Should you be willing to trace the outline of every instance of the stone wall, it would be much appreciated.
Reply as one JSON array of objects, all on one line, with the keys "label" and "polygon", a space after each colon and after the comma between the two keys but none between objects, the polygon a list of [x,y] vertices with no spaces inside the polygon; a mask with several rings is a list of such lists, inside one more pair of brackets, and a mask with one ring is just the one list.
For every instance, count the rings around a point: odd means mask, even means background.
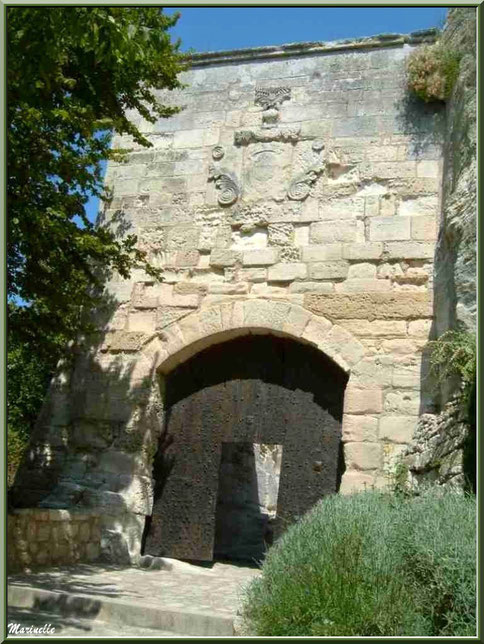
[{"label": "stone wall", "polygon": [[7,557],[8,567],[10,571],[33,568],[38,566],[74,564],[80,562],[93,562],[99,560],[101,539],[100,517],[97,513],[61,510],[43,510],[35,509],[17,509],[7,516]]},{"label": "stone wall", "polygon": [[114,147],[131,149],[127,162],[109,164],[106,181],[114,196],[100,218],[121,234],[134,233],[151,262],[164,270],[161,283],[138,270],[127,281],[113,274],[107,283],[105,308],[96,312],[99,334],[73,347],[75,367],[56,376],[13,490],[15,505],[66,508],[95,508],[102,513],[106,532],[102,553],[127,552],[132,559],[138,557],[145,518],[151,513],[153,501],[152,462],[163,430],[164,374],[202,348],[247,333],[288,336],[317,347],[348,373],[343,422],[345,470],[340,492],[386,484],[391,465],[411,441],[419,414],[431,407],[422,355],[433,321],[433,266],[441,199],[443,110],[409,100],[405,82],[405,59],[415,46],[434,39],[433,31],[406,36],[389,35],[335,43],[314,43],[195,55],[192,69],[183,75],[186,89],[160,95],[160,100],[185,106],[180,115],[151,124],[131,115],[153,145],[145,150],[126,137],[116,137]]}]

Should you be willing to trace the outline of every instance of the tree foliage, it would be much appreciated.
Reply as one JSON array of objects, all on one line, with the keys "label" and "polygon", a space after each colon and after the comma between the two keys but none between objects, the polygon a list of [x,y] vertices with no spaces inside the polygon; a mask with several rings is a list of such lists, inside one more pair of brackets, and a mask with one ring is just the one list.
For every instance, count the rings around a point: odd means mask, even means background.
[{"label": "tree foliage", "polygon": [[8,218],[7,267],[9,306],[9,425],[26,422],[36,404],[26,402],[16,385],[10,386],[23,370],[35,379],[31,394],[45,381],[45,372],[51,372],[65,342],[74,337],[82,326],[81,309],[94,306],[102,275],[114,269],[126,278],[132,268],[140,266],[155,276],[157,271],[147,264],[145,254],[136,247],[136,237],[129,234],[120,239],[107,226],[93,223],[86,215],[84,206],[91,195],[103,198],[102,162],[120,156],[110,146],[112,132],[130,135],[136,143],[146,146],[152,145],[129,119],[129,110],[136,110],[149,122],[175,114],[180,108],[158,104],[155,90],[180,88],[178,74],[187,65],[177,43],[172,43],[168,30],[176,23],[178,16],[167,16],[157,7],[28,7],[14,6],[7,9],[7,165],[7,196]]},{"label": "tree foliage", "polygon": [[177,19],[163,15],[159,8],[131,7],[10,7],[8,11],[7,31],[8,37],[8,208],[9,212],[8,269],[9,294],[25,300],[48,305],[48,312],[85,303],[87,286],[96,281],[92,263],[114,268],[124,275],[145,257],[136,249],[133,235],[118,241],[106,227],[96,226],[85,216],[84,205],[89,195],[103,196],[101,162],[112,157],[115,152],[110,150],[110,131],[132,135],[136,142],[149,146],[149,142],[127,118],[126,111],[134,108],[148,121],[170,116],[179,109],[158,104],[153,88],[173,89],[180,86],[177,75],[182,68],[182,58],[166,31]]}]

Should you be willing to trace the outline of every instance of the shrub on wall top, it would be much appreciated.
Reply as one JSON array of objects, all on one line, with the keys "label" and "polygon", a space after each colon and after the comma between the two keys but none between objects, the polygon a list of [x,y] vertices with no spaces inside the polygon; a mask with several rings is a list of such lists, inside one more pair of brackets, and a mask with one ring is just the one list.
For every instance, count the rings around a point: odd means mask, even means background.
[{"label": "shrub on wall top", "polygon": [[435,43],[417,48],[409,55],[406,68],[407,74],[407,83],[409,90],[425,102],[444,101],[449,98],[458,75],[459,70],[460,54],[446,46],[440,40]]}]

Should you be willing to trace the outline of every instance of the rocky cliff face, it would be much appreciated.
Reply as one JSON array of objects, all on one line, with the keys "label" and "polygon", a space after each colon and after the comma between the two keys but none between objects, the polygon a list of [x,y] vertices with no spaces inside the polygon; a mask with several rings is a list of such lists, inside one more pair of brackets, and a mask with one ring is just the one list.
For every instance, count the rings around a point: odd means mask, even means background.
[{"label": "rocky cliff face", "polygon": [[462,55],[459,75],[446,109],[446,135],[444,148],[443,192],[442,215],[436,260],[436,330],[438,335],[456,325],[475,332],[476,322],[476,217],[477,212],[476,123],[476,8],[450,8],[444,32],[443,39],[448,48],[456,50]]},{"label": "rocky cliff face", "polygon": [[[450,328],[458,328],[475,333],[476,327],[477,188],[476,105],[476,8],[454,8],[449,10],[443,38],[446,47],[461,54],[459,75],[446,108],[441,220],[435,260],[435,315],[434,330],[437,337]],[[405,451],[403,460],[409,471],[409,480],[413,485],[431,481],[441,485],[467,485],[466,478],[472,480],[474,451],[471,444],[475,439],[475,427],[470,428],[464,412],[458,402],[457,381],[443,383],[441,394],[442,411],[438,414],[423,414],[420,418],[412,442]]]}]

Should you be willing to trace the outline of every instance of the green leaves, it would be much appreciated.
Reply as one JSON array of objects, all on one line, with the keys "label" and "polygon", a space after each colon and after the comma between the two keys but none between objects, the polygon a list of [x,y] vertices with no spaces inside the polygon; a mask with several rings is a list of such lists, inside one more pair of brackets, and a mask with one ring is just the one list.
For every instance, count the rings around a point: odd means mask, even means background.
[{"label": "green leaves", "polygon": [[[131,134],[138,143],[149,146],[148,141],[126,117],[127,110],[138,110],[150,120],[174,114],[178,108],[159,105],[151,88],[175,88],[180,86],[177,75],[185,67],[183,58],[166,31],[176,23],[177,17],[166,17],[158,7],[74,7],[8,7],[8,85],[10,98],[8,108],[8,204],[10,221],[8,257],[9,291],[34,304],[40,296],[48,307],[50,297],[55,293],[55,305],[68,307],[72,295],[81,300],[79,288],[84,289],[91,283],[95,261],[105,271],[121,268],[126,272],[143,261],[133,243],[117,239],[106,229],[91,226],[85,217],[84,205],[91,194],[103,195],[100,163],[122,154],[111,150],[109,133],[99,136],[100,130]],[[82,233],[75,222],[82,222]]]},{"label": "green leaves", "polygon": [[427,346],[430,351],[430,362],[431,370],[439,382],[442,382],[456,376],[459,378],[461,385],[462,401],[464,405],[468,405],[476,382],[477,366],[477,346],[474,334],[459,330],[449,330],[441,335],[437,340],[430,341]]},{"label": "green leaves", "polygon": [[[52,370],[66,341],[85,329],[87,322],[80,317],[81,306],[88,310],[97,307],[104,278],[115,269],[127,278],[132,267],[141,267],[159,277],[159,271],[146,265],[145,254],[137,250],[135,236],[118,237],[106,226],[94,225],[86,218],[84,206],[91,194],[108,198],[103,186],[101,164],[111,158],[120,159],[124,151],[111,150],[111,132],[130,134],[140,144],[149,145],[148,141],[127,118],[127,110],[137,110],[150,120],[175,114],[179,108],[159,105],[152,89],[181,87],[177,77],[186,62],[167,32],[178,18],[165,16],[158,7],[12,6],[7,9],[8,94],[7,121],[8,166],[7,175],[8,237],[7,260],[9,298],[21,298],[22,304],[9,310],[9,345],[29,347],[22,352],[23,359],[28,361],[30,353],[49,347],[44,355],[48,373]],[[9,405],[24,405],[22,397],[9,395]]]}]

